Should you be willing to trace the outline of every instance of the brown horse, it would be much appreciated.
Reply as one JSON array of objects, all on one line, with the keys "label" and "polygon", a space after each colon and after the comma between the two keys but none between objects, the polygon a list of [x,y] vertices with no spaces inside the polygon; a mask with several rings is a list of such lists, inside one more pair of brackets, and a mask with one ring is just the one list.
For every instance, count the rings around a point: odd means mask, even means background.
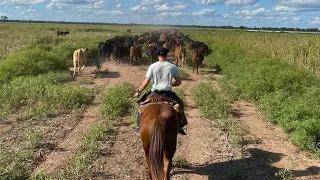
[{"label": "brown horse", "polygon": [[172,159],[176,150],[177,138],[178,121],[178,117],[179,105],[177,104],[173,106],[169,103],[165,103],[165,97],[157,95],[151,95],[155,97],[151,102],[152,103],[147,104],[140,108],[141,115],[140,134],[145,154],[146,162],[148,166],[150,179],[157,180],[162,180],[169,179],[170,173],[172,166]]}]

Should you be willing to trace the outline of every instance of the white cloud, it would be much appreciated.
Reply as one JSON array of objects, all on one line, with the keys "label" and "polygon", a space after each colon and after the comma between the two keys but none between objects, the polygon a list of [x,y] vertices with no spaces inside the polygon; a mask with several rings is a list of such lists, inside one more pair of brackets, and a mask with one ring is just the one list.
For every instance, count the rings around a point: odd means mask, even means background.
[{"label": "white cloud", "polygon": [[193,12],[192,15],[195,16],[203,16],[215,13],[216,11],[213,9],[203,9],[197,12]]},{"label": "white cloud", "polygon": [[62,9],[71,11],[77,9],[87,10],[92,9],[97,9],[105,7],[107,4],[107,0],[51,0],[51,4],[50,2],[47,6],[47,9],[58,9],[62,10]]},{"label": "white cloud", "polygon": [[36,4],[45,2],[45,0],[2,0],[4,1],[0,2],[0,5],[24,5]]},{"label": "white cloud", "polygon": [[159,14],[161,15],[159,16],[168,17],[168,16],[171,17],[177,17],[182,16],[187,14],[180,12],[163,12]]},{"label": "white cloud", "polygon": [[223,14],[223,17],[225,18],[229,18],[232,17],[228,14]]},{"label": "white cloud", "polygon": [[217,4],[225,1],[223,0],[193,0],[194,3],[199,4],[209,4],[207,5]]},{"label": "white cloud", "polygon": [[225,3],[225,5],[229,6],[230,5],[236,5],[243,6],[250,5],[254,5],[259,1],[257,0],[227,0]]},{"label": "white cloud", "polygon": [[146,7],[138,5],[136,6],[131,8],[131,11],[142,11],[146,10]]},{"label": "white cloud", "polygon": [[37,11],[34,9],[29,9],[24,11],[23,11],[19,14],[23,15],[27,15],[32,16],[35,14],[33,13]]},{"label": "white cloud", "polygon": [[118,4],[117,3],[116,8],[120,8],[124,6],[122,4]]},{"label": "white cloud", "polygon": [[277,6],[273,9],[276,11],[283,12],[293,12],[297,11],[297,9],[293,7],[285,6]]},{"label": "white cloud", "polygon": [[172,6],[171,7],[167,5],[169,4],[166,3],[162,5],[155,5],[154,8],[156,8],[157,11],[177,11],[187,8],[187,5],[183,4],[180,4]]},{"label": "white cloud", "polygon": [[36,10],[32,9],[28,9],[27,12],[36,12]]},{"label": "white cloud", "polygon": [[293,20],[295,21],[299,21],[300,19],[300,17],[294,17]]},{"label": "white cloud", "polygon": [[320,1],[318,0],[281,0],[280,3],[280,5],[291,7],[296,9],[296,11],[301,12],[313,11],[317,11],[320,10]]},{"label": "white cloud", "polygon": [[120,15],[124,14],[124,12],[120,10],[115,10],[117,11],[111,11],[110,13],[113,15]]},{"label": "white cloud", "polygon": [[320,6],[320,1],[318,0],[281,0],[281,2],[279,3],[293,6]]},{"label": "white cloud", "polygon": [[163,4],[167,1],[165,0],[142,0],[141,4],[152,5],[156,5]]},{"label": "white cloud", "polygon": [[320,18],[319,17],[315,17],[314,19],[310,21],[311,26],[312,25],[316,25],[320,24]]},{"label": "white cloud", "polygon": [[224,4],[228,6],[232,5],[233,6],[245,6],[249,5],[251,6],[257,4],[257,2],[260,0],[194,0],[192,1],[196,4],[211,5],[220,4]]},{"label": "white cloud", "polygon": [[235,16],[236,15],[251,16],[249,17],[254,16],[271,16],[275,15],[272,11],[268,10],[267,10],[264,8],[257,8],[259,9],[251,10],[243,10],[234,12]]}]

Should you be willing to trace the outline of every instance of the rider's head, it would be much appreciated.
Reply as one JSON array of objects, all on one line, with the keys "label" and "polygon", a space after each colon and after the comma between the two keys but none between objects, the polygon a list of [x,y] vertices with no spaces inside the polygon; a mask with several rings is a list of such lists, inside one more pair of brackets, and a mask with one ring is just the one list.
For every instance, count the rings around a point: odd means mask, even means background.
[{"label": "rider's head", "polygon": [[156,54],[159,60],[165,60],[167,56],[167,55],[170,50],[166,48],[159,48],[156,50]]}]

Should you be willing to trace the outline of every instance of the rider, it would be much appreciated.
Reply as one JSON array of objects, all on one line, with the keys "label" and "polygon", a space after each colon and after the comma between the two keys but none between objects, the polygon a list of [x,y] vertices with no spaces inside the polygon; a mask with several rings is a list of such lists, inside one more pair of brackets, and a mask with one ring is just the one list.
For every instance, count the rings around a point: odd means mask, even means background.
[{"label": "rider", "polygon": [[[167,97],[172,98],[180,105],[182,106],[181,119],[179,133],[184,135],[186,134],[183,129],[183,125],[187,125],[187,121],[184,112],[183,103],[181,99],[172,91],[172,86],[178,86],[181,84],[181,80],[179,72],[176,66],[166,60],[169,49],[165,48],[157,48],[156,54],[158,58],[158,62],[156,62],[150,65],[146,74],[146,78],[143,82],[141,86],[136,90],[135,97],[138,97],[143,90],[147,87],[149,83],[153,80],[152,89],[141,97],[138,101],[139,104],[145,101],[148,95],[152,93],[163,94]],[[137,118],[137,125],[136,132],[139,133],[140,119],[140,114],[138,111]],[[175,80],[172,84],[172,79],[173,77]]]}]

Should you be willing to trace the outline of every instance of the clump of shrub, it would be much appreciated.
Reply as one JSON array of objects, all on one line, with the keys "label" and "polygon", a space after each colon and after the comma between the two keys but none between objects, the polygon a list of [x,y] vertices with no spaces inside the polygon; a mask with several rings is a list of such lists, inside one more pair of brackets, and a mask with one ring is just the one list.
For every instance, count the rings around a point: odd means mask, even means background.
[{"label": "clump of shrub", "polygon": [[230,108],[227,101],[221,97],[219,93],[213,89],[213,88],[210,84],[206,83],[200,83],[199,85],[192,89],[192,96],[196,103],[199,107],[203,115],[207,118],[225,118],[229,117],[230,113]]},{"label": "clump of shrub", "polygon": [[91,128],[89,132],[82,134],[82,137],[80,146],[77,150],[77,154],[73,157],[71,163],[64,169],[60,172],[58,172],[54,179],[72,179],[77,178],[77,179],[81,177],[90,170],[91,165],[98,156],[99,154],[99,149],[100,141],[102,141],[106,139],[109,135],[113,133],[113,128],[110,124],[105,121],[101,122],[99,122],[94,124]]},{"label": "clump of shrub", "polygon": [[31,49],[23,50],[17,53],[9,55],[5,60],[0,61],[0,83],[10,82],[12,79],[20,76],[35,75],[47,73],[50,71],[64,71],[68,70],[68,64],[64,61],[59,58],[59,56],[56,56],[52,53],[39,48],[35,48]]},{"label": "clump of shrub", "polygon": [[27,151],[25,152],[21,152],[17,153],[9,151],[10,150],[0,144],[0,175],[1,179],[27,179],[28,175],[27,169],[24,167],[25,161],[31,157],[32,153]]},{"label": "clump of shrub", "polygon": [[62,84],[70,79],[70,75],[66,72],[56,73],[52,72],[47,74],[40,75],[33,77],[20,77],[15,79],[9,83],[6,83],[0,86],[1,93],[0,98],[1,103],[0,106],[0,117],[4,118],[13,113],[20,113],[20,118],[27,119],[37,119],[56,114],[64,110],[76,109],[82,107],[93,99],[93,95],[92,91],[86,88],[74,85]]},{"label": "clump of shrub", "polygon": [[108,89],[102,94],[102,102],[100,108],[100,110],[101,114],[106,116],[110,118],[114,118],[118,117],[122,115],[127,111],[130,106],[130,98],[133,97],[134,90],[134,86],[128,83],[124,83]]}]

